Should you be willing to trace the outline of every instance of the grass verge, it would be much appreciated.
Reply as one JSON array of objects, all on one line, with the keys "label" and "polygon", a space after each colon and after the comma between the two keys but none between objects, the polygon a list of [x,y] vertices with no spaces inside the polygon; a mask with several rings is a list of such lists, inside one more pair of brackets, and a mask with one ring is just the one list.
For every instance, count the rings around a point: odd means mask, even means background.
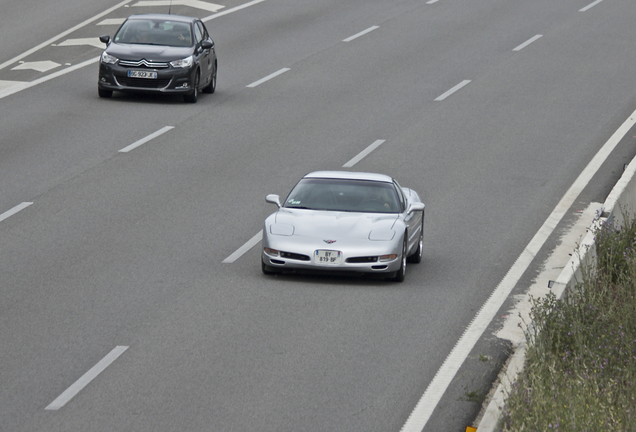
[{"label": "grass verge", "polygon": [[576,432],[587,431],[636,431],[636,219],[624,218],[627,222],[618,230],[606,223],[596,230],[595,237],[598,259],[597,265],[583,268],[583,280],[561,300],[557,299],[552,293],[541,299],[534,299],[531,315],[533,325],[527,334],[528,344],[524,369],[511,389],[503,414],[503,432],[537,431],[542,432],[555,430]]}]

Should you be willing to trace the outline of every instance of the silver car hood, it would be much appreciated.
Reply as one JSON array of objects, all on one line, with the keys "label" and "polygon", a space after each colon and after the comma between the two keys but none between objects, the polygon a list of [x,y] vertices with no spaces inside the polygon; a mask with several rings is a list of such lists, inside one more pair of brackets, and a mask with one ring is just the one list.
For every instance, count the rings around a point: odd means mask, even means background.
[{"label": "silver car hood", "polygon": [[273,223],[280,234],[292,235],[296,236],[328,238],[335,240],[339,238],[370,240],[370,232],[375,231],[378,238],[374,240],[390,240],[386,237],[392,229],[400,214],[359,213],[351,212],[323,211],[287,209],[284,208],[275,213]]}]

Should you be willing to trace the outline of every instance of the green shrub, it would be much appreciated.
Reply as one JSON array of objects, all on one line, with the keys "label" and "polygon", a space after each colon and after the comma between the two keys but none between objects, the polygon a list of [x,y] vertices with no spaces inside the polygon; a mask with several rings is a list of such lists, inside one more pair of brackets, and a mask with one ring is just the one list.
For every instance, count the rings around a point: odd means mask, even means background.
[{"label": "green shrub", "polygon": [[561,301],[552,294],[540,299],[534,299],[531,315],[533,325],[527,334],[528,346],[524,369],[511,389],[503,415],[503,431],[549,431],[553,430],[579,432],[584,431],[636,431],[636,221],[632,220],[618,230],[606,224],[595,231],[598,259],[597,268],[588,267],[583,269],[584,279]]}]

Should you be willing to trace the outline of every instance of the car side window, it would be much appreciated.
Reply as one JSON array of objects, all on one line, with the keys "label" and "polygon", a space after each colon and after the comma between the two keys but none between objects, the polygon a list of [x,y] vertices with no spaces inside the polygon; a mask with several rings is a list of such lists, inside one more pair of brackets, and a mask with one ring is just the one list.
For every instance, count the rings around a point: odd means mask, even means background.
[{"label": "car side window", "polygon": [[203,33],[200,24],[197,22],[195,26],[194,25],[196,44],[198,45],[202,42],[203,38]]},{"label": "car side window", "polygon": [[396,190],[400,202],[401,210],[403,212],[406,208],[406,199],[402,191],[402,189],[396,181],[394,179],[394,186]]}]

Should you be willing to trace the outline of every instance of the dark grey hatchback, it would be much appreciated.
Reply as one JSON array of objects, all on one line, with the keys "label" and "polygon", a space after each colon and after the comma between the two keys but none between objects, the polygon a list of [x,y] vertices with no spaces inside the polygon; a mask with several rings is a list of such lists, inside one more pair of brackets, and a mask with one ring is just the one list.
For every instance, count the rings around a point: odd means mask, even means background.
[{"label": "dark grey hatchback", "polygon": [[197,18],[174,15],[158,14],[131,15],[121,26],[112,39],[108,35],[100,36],[100,40],[108,46],[101,55],[98,82],[98,93],[100,97],[111,97],[113,91],[130,92],[173,93],[182,94],[186,102],[196,103],[199,92],[214,93],[216,87],[217,61],[214,43],[202,21]]}]

